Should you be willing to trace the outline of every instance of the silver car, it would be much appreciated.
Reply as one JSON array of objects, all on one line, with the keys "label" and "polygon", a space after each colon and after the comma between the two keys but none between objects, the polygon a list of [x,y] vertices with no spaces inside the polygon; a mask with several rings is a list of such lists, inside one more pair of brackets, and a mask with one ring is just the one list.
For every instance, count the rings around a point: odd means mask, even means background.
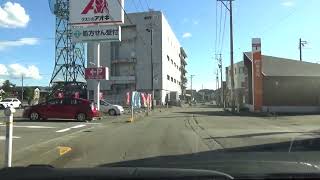
[{"label": "silver car", "polygon": [[124,110],[124,108],[122,106],[118,105],[114,105],[107,102],[103,100],[100,100],[100,111],[104,113],[108,113],[111,116],[119,115],[123,114]]}]

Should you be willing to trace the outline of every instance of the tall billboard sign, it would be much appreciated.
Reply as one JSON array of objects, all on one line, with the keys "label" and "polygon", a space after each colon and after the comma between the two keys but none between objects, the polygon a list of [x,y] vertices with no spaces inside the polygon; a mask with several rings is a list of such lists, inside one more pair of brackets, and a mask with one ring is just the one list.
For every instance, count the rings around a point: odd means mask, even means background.
[{"label": "tall billboard sign", "polygon": [[261,45],[261,39],[259,38],[253,38],[252,41],[252,79],[253,101],[254,112],[259,112],[262,110],[263,100],[263,84],[262,65]]},{"label": "tall billboard sign", "polygon": [[75,26],[93,25],[108,24],[123,24],[124,22],[124,9],[123,11],[124,4],[124,0],[70,0],[70,16],[69,14],[70,25]]}]

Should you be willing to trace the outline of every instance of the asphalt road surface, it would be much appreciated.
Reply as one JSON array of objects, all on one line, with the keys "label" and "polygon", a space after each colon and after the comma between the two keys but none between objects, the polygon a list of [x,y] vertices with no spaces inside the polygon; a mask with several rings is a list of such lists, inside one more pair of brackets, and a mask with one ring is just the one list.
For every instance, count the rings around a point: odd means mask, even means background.
[{"label": "asphalt road surface", "polygon": [[[141,116],[145,113],[140,114],[138,119],[132,123],[128,123],[129,116],[109,117],[88,123],[71,121],[46,121],[32,122],[18,118],[14,123],[13,166],[36,164],[50,164],[56,167],[84,167],[107,166],[122,166],[181,167],[180,161],[184,161],[183,168],[189,168],[197,162],[212,160],[219,162],[224,161],[247,160],[311,162],[319,162],[320,156],[320,143],[319,139],[320,127],[319,115],[284,115],[280,116],[262,115],[255,115],[247,113],[233,114],[224,111],[211,105],[202,105],[202,106],[156,110],[146,117]],[[0,153],[4,151],[4,124],[0,124]],[[3,155],[0,159],[3,162]]]}]

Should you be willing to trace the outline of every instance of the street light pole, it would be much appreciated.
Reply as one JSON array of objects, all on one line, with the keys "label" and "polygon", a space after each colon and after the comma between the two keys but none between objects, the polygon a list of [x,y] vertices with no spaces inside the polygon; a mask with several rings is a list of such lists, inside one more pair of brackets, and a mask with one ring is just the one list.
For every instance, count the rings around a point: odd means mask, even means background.
[{"label": "street light pole", "polygon": [[191,80],[191,103],[192,105],[193,95],[193,88],[192,90],[193,77],[196,75],[192,75],[190,76]]},{"label": "street light pole", "polygon": [[[151,62],[151,81],[152,97],[152,102],[154,102],[154,94],[155,94],[154,90],[155,92],[154,87],[154,69],[153,64],[154,66],[153,59],[153,28],[151,27],[152,28],[148,28],[147,31],[150,32],[150,54],[151,58],[150,56]],[[152,109],[154,109],[154,105],[156,104],[152,103]]]}]

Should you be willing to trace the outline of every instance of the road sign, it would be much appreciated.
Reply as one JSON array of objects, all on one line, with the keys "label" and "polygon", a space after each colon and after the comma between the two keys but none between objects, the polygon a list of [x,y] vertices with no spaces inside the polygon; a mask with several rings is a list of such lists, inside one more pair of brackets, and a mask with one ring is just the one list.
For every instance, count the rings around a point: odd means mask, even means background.
[{"label": "road sign", "polygon": [[86,68],[85,71],[85,79],[90,80],[109,80],[109,71],[107,67],[101,67],[97,68]]},{"label": "road sign", "polygon": [[84,26],[102,24],[123,24],[124,22],[124,0],[71,0],[69,1],[70,13],[70,24],[73,25]]},{"label": "road sign", "polygon": [[81,27],[73,26],[72,29],[72,42],[76,43],[78,42],[82,42],[99,41],[101,42],[106,41],[104,42],[113,41],[120,41],[121,39],[121,27],[119,26],[95,26]]}]

